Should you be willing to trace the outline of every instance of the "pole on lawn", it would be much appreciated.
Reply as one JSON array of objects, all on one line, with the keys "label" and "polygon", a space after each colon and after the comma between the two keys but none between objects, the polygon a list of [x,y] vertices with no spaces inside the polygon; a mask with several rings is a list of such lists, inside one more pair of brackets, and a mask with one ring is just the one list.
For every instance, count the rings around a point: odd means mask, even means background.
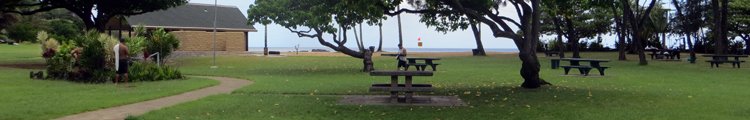
[{"label": "pole on lawn", "polygon": [[217,0],[213,0],[215,1],[214,8],[214,13],[213,28],[213,41],[212,45],[213,55],[213,63],[211,67],[209,68],[218,68],[218,66],[216,64],[216,34],[217,30],[216,26],[217,18],[217,9],[218,11],[217,4]]}]

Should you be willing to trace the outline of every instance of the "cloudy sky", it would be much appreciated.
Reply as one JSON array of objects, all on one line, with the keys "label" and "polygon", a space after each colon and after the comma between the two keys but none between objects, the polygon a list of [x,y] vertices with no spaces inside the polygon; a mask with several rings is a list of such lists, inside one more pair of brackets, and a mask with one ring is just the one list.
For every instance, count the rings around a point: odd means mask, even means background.
[{"label": "cloudy sky", "polygon": [[[402,14],[402,20],[403,34],[405,47],[410,48],[418,48],[417,43],[417,39],[421,37],[425,48],[475,48],[476,44],[471,30],[450,32],[444,34],[440,32],[436,32],[433,28],[429,28],[419,21],[419,16],[411,14]],[[296,45],[303,47],[325,47],[319,44],[317,40],[309,38],[301,38],[282,27],[277,25],[272,24],[268,26],[268,47],[292,47]],[[383,30],[384,48],[395,48],[398,42],[398,36],[397,19],[393,17],[384,22]],[[514,44],[510,39],[500,38],[493,38],[489,30],[485,25],[482,29],[488,31],[482,33],[482,38],[485,48],[516,48]],[[364,26],[364,44],[367,46],[377,46],[379,38],[378,26]],[[249,47],[263,47],[263,31],[266,29],[261,25],[252,25],[259,31],[254,33],[249,33]],[[247,16],[246,12],[249,5],[255,2],[255,0],[219,0],[217,4],[222,5],[236,6]],[[604,44],[610,46],[614,44],[614,37],[608,36],[602,36],[605,39]],[[191,3],[200,3],[213,4],[215,0],[190,0]],[[514,10],[509,8],[504,15],[516,16]],[[356,47],[356,43],[350,41],[347,45],[351,47]],[[542,40],[548,39],[552,39],[552,37],[543,37]],[[350,34],[351,40],[354,36]],[[407,4],[402,7],[408,7]]]}]

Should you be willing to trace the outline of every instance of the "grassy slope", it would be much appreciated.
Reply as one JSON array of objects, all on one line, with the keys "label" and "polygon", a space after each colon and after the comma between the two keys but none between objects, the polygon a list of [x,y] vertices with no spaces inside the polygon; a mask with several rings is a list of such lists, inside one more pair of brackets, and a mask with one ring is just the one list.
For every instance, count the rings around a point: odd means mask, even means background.
[{"label": "grassy slope", "polygon": [[[442,63],[434,77],[415,77],[415,83],[432,83],[436,85],[437,92],[426,94],[435,95],[457,95],[470,105],[466,107],[418,107],[356,106],[334,105],[339,96],[327,96],[345,94],[374,94],[366,91],[370,83],[385,83],[388,77],[371,77],[364,73],[358,72],[362,61],[346,57],[289,57],[275,58],[253,57],[221,57],[217,62],[222,68],[214,70],[208,69],[211,58],[195,58],[182,60],[181,70],[190,74],[229,76],[254,80],[256,83],[228,95],[220,95],[146,114],[141,118],[152,119],[265,119],[271,118],[290,119],[395,119],[399,118],[414,119],[610,119],[741,119],[750,117],[750,103],[747,99],[750,94],[747,89],[750,84],[750,68],[734,69],[728,68],[710,69],[708,64],[698,63],[652,61],[650,66],[638,66],[636,61],[613,61],[603,65],[612,67],[604,77],[591,77],[561,76],[562,70],[549,69],[549,59],[542,58],[542,77],[556,85],[536,90],[526,90],[517,88],[521,81],[518,71],[520,67],[520,61],[512,54],[487,57],[448,57],[438,62]],[[376,58],[376,68],[387,69],[395,69],[395,61],[389,57]],[[582,56],[609,59],[617,58],[615,53],[586,53]]]},{"label": "grassy slope", "polygon": [[[117,86],[110,84],[83,84],[64,81],[48,81],[32,80],[28,78],[29,69],[21,69],[0,67],[0,119],[5,120],[14,119],[51,119],[77,113],[142,101],[153,99],[218,84],[217,81],[200,78],[190,78],[186,80],[173,81],[145,82],[130,84],[137,87],[128,88],[121,85]],[[42,60],[38,57],[39,51],[39,45],[26,45],[16,46],[0,45],[0,62],[4,64],[13,63],[40,63]]]}]

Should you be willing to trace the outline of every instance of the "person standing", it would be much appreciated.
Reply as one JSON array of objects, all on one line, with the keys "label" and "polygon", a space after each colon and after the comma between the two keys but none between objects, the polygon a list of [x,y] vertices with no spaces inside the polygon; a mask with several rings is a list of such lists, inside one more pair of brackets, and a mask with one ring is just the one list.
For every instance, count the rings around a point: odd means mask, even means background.
[{"label": "person standing", "polygon": [[116,75],[114,83],[117,84],[117,82],[119,82],[121,78],[124,80],[125,84],[127,84],[128,78],[128,68],[129,58],[128,47],[124,44],[125,40],[121,38],[120,40],[119,38],[119,43],[117,44],[113,47],[115,55],[115,65]]},{"label": "person standing", "polygon": [[406,55],[407,57],[407,51],[403,46],[402,44],[398,44],[399,50],[399,51],[397,55],[398,64],[397,69],[399,69],[400,71],[401,67],[403,67],[405,71],[408,66],[407,63]]}]

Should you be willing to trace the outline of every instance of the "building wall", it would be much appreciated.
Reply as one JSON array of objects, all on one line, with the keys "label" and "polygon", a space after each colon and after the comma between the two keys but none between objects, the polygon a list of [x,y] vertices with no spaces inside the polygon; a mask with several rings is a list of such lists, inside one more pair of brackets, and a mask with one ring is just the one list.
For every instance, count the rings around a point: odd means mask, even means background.
[{"label": "building wall", "polygon": [[[211,51],[213,46],[213,32],[197,31],[174,31],[170,33],[175,35],[180,41],[180,47],[177,49],[180,51]],[[243,32],[217,32],[216,37],[216,51],[244,51],[247,43],[245,35]]]}]

